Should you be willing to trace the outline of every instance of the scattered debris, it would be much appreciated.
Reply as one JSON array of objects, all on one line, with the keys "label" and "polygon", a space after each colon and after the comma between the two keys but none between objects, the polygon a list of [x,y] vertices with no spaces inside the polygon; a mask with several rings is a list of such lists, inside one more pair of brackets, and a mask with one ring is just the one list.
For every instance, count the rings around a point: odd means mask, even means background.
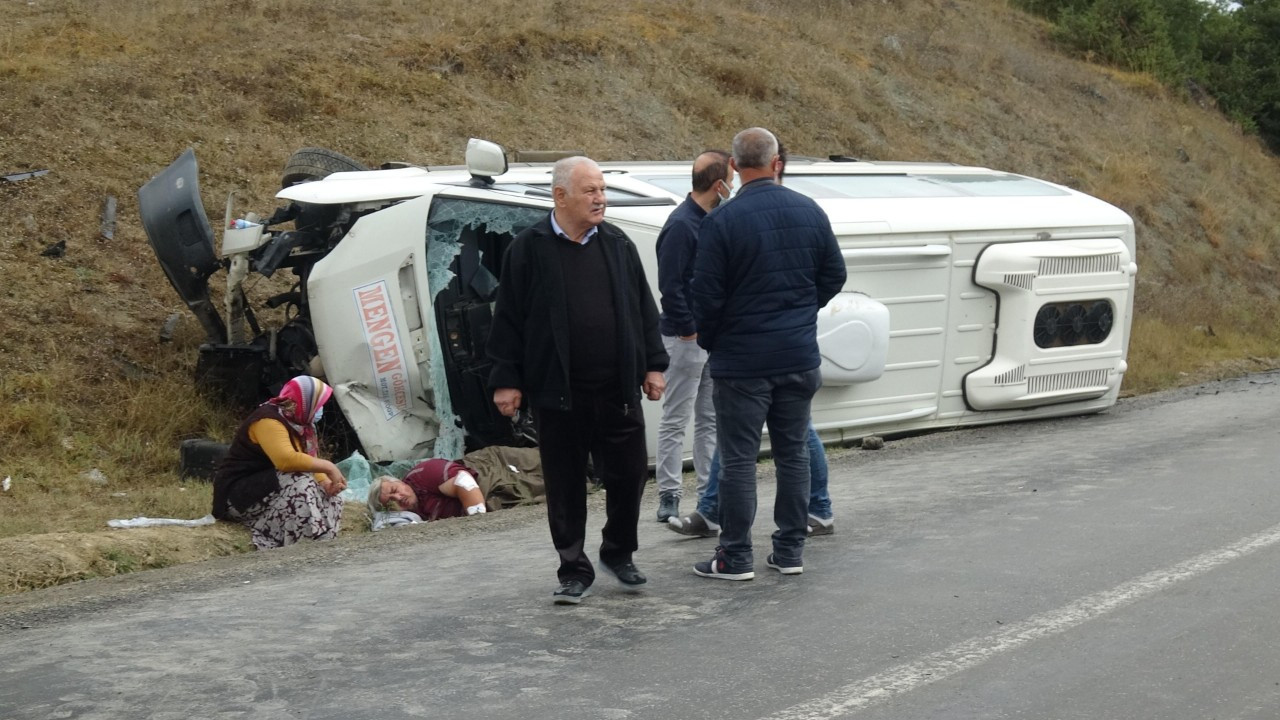
[{"label": "scattered debris", "polygon": [[6,181],[10,183],[15,183],[49,174],[49,170],[45,169],[38,170],[12,173],[0,176],[0,180]]},{"label": "scattered debris", "polygon": [[108,480],[104,473],[98,467],[93,469],[80,473],[79,477],[83,480],[96,485],[103,486],[107,485]]},{"label": "scattered debris", "polygon": [[48,246],[40,252],[41,256],[59,258],[64,256],[66,251],[66,240],[62,239]]},{"label": "scattered debris", "polygon": [[872,435],[863,438],[861,442],[861,448],[868,450],[881,450],[884,446],[884,442],[883,437]]},{"label": "scattered debris", "polygon": [[1073,87],[1082,94],[1090,98],[1103,102],[1107,102],[1108,98],[1093,86],[1074,84]]},{"label": "scattered debris", "polygon": [[2,482],[0,482],[0,491],[7,492],[9,491],[12,485],[11,477],[6,476]]},{"label": "scattered debris", "polygon": [[161,342],[171,342],[178,323],[181,317],[180,313],[175,312],[169,315],[163,324],[159,334],[159,338]]},{"label": "scattered debris", "polygon": [[104,201],[100,229],[101,237],[106,240],[113,240],[116,224],[116,216],[117,200],[114,195],[107,195]]},{"label": "scattered debris", "polygon": [[1186,150],[1182,147],[1177,147],[1177,154],[1178,158],[1182,163],[1186,163],[1190,162],[1190,157]]}]

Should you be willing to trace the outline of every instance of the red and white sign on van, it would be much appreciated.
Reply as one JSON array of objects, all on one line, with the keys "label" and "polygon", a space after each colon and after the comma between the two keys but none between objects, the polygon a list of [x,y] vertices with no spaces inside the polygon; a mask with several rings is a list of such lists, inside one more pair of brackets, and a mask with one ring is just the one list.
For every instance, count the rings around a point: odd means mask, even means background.
[{"label": "red and white sign on van", "polygon": [[385,417],[389,421],[410,408],[410,384],[401,341],[389,303],[386,280],[380,281],[353,289],[354,295],[371,358],[374,381]]}]

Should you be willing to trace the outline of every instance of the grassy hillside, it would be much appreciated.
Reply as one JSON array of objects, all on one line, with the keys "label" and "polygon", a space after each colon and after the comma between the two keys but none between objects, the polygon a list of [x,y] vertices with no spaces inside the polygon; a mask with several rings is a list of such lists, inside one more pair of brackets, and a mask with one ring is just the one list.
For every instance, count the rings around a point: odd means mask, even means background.
[{"label": "grassy hillside", "polygon": [[[269,212],[285,158],[299,146],[322,145],[372,164],[394,159],[423,164],[458,163],[467,137],[486,137],[513,149],[577,148],[600,160],[688,158],[706,146],[726,146],[735,131],[750,125],[770,126],[799,154],[844,153],[869,159],[954,161],[1038,176],[1097,195],[1130,212],[1138,223],[1138,304],[1126,391],[1134,393],[1275,364],[1279,355],[1280,163],[1201,100],[1171,94],[1150,78],[1078,62],[1054,51],[1044,23],[997,0],[620,1],[603,5],[572,0],[409,1],[257,0],[42,0],[0,4],[0,174],[48,168],[48,176],[0,185],[0,474],[14,483],[0,498],[0,571],[41,555],[24,536],[100,530],[108,518],[139,515],[196,517],[207,512],[208,488],[177,483],[177,444],[184,436],[227,436],[237,418],[191,394],[190,377],[201,332],[156,265],[138,221],[136,190],[188,146],[197,152],[206,207],[217,218],[230,189],[250,208]],[[0,573],[0,590],[106,572],[99,568],[34,581]],[[98,232],[106,196],[118,199],[118,224],[111,240]],[[158,341],[160,326],[172,312],[184,313],[172,342]],[[220,538],[208,552],[236,552],[244,546]],[[65,257],[44,257],[43,248],[65,240]]]}]

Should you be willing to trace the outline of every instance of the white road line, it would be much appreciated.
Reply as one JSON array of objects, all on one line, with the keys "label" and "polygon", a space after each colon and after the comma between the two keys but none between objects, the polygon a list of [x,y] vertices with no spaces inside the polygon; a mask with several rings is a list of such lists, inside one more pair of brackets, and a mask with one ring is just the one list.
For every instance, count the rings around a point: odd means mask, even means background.
[{"label": "white road line", "polygon": [[1000,632],[988,636],[973,638],[913,662],[892,667],[884,672],[847,685],[814,700],[793,706],[762,720],[818,720],[841,717],[906,693],[925,685],[948,678],[1033,641],[1056,635],[1172,586],[1176,583],[1196,577],[1224,564],[1280,542],[1280,524],[1260,533],[1246,537],[1223,548],[1200,555],[1168,568],[1151,572],[1106,591],[1085,597],[1058,609],[1008,626]]}]

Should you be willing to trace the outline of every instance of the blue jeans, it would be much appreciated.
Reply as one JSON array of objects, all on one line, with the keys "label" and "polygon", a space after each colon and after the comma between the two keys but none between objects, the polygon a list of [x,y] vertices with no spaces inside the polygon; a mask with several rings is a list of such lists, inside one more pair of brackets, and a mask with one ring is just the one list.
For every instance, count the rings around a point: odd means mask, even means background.
[{"label": "blue jeans", "polygon": [[713,390],[717,419],[717,436],[722,465],[719,492],[720,544],[729,572],[742,572],[753,568],[751,532],[757,508],[757,463],[763,427],[768,427],[776,472],[776,492],[773,516],[777,529],[772,535],[773,552],[778,563],[799,565],[808,529],[807,514],[810,480],[807,436],[812,398],[822,382],[817,368],[806,372],[790,373],[759,378],[717,378]]},{"label": "blue jeans", "polygon": [[[834,516],[828,488],[829,473],[825,455],[825,450],[816,430],[810,422],[808,430],[807,446],[809,451],[810,487],[808,514],[823,519],[830,519]],[[718,450],[713,457],[705,491],[700,494],[696,509],[699,514],[715,523],[719,523],[718,491],[721,466]]]}]

